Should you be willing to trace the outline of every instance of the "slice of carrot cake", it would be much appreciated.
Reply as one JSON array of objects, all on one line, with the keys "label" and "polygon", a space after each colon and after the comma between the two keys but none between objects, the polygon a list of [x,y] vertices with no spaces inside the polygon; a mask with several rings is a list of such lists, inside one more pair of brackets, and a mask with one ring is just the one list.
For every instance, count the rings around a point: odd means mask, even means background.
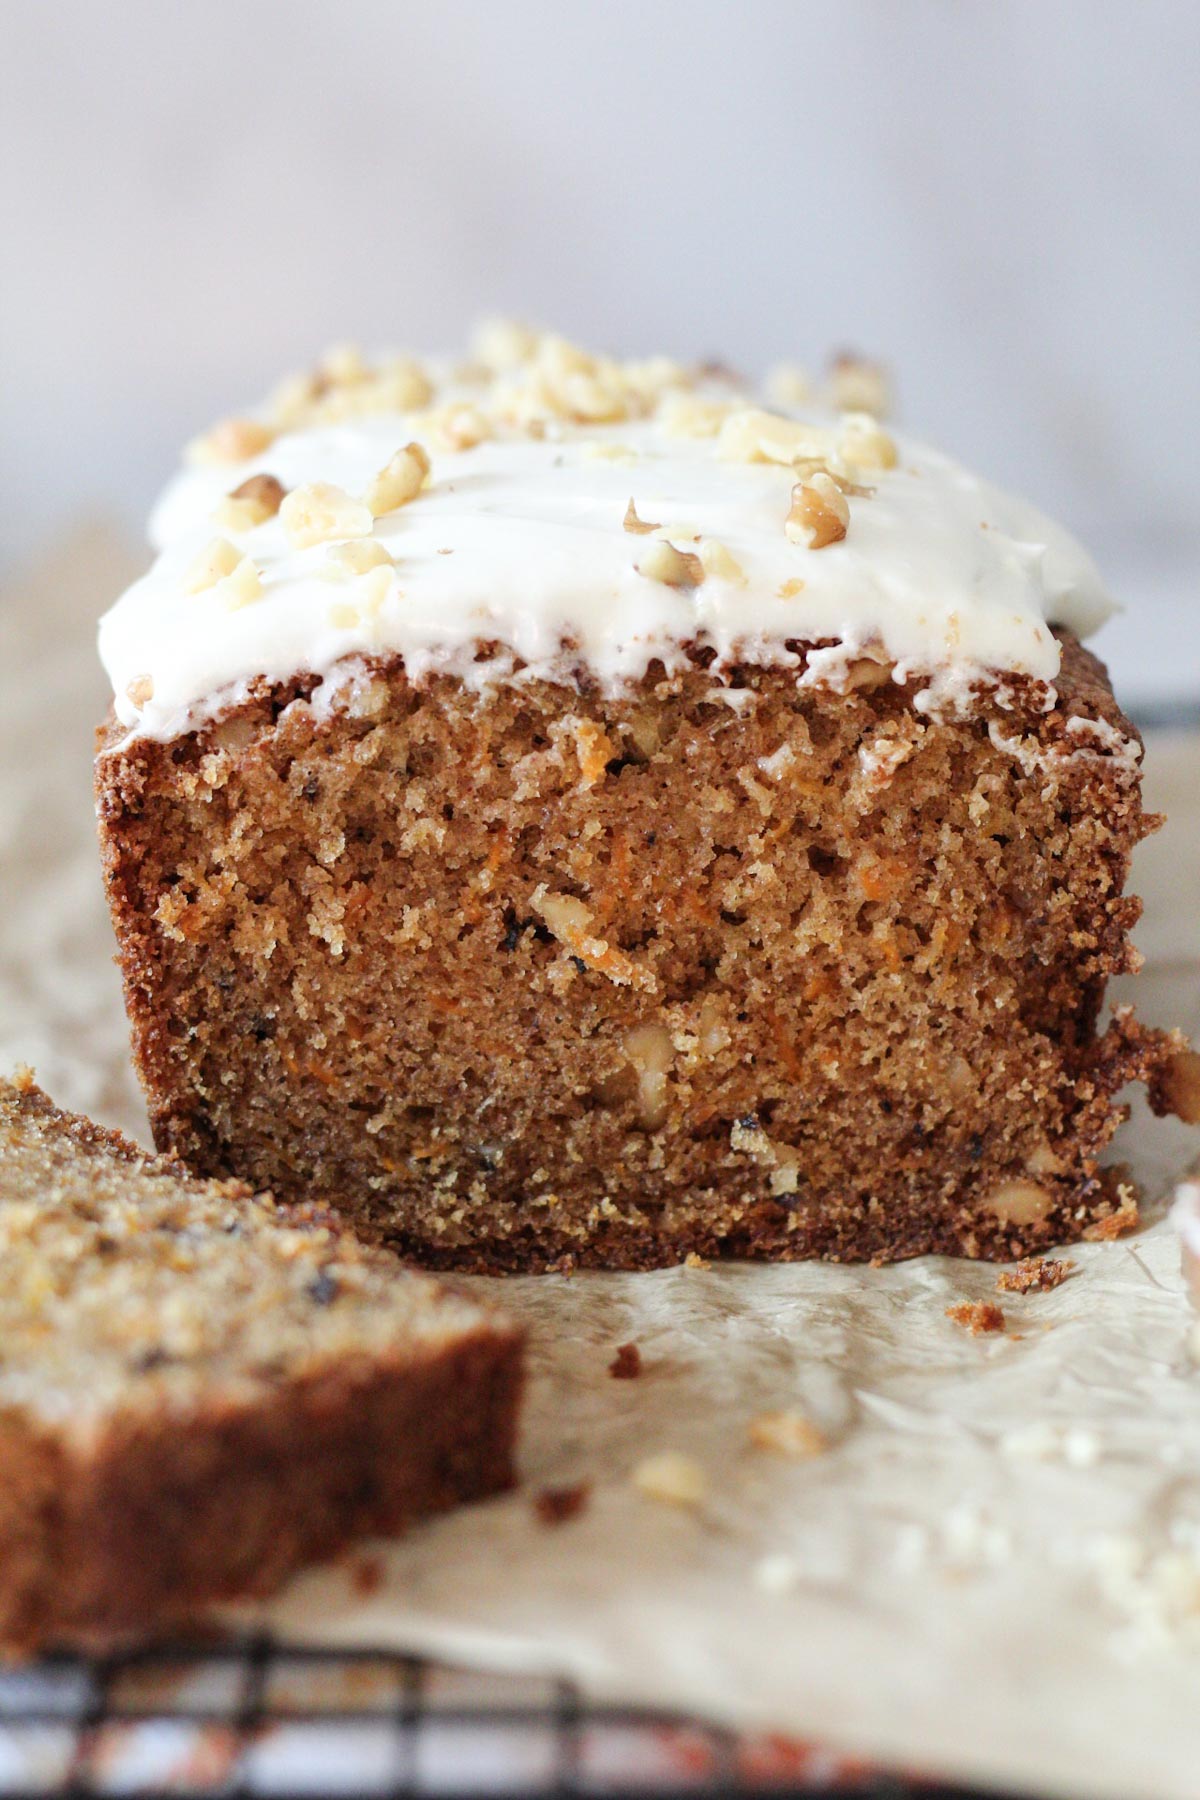
[{"label": "slice of carrot cake", "polygon": [[81,1117],[60,1113],[28,1078],[0,1087],[0,1651],[15,1655],[65,1643],[98,1646],[186,1627],[213,1601],[271,1591],[300,1566],[330,1556],[358,1534],[394,1532],[419,1517],[509,1486],[523,1352],[518,1329],[423,1275],[398,1270],[388,1252],[363,1248],[320,1207],[282,1208],[238,1183],[203,1182]]},{"label": "slice of carrot cake", "polygon": [[1133,1077],[1164,1104],[1177,1041],[1101,1012],[1108,977],[1136,964],[1127,936],[1140,908],[1123,890],[1133,846],[1155,823],[1140,807],[1139,739],[1082,639],[1111,609],[1095,567],[1076,543],[1037,511],[862,412],[771,410],[719,372],[610,360],[514,328],[486,333],[466,368],[339,355],[200,441],[154,515],[159,560],[102,621],[101,648],[116,694],[96,764],[102,847],[137,1061],[158,1141],[196,1169],[342,1205],[361,1230],[434,1265],[661,1264],[689,1253],[894,1258],[931,1250],[1008,1257],[1078,1234],[1113,1209],[1098,1158],[1125,1113],[1117,1093]]}]

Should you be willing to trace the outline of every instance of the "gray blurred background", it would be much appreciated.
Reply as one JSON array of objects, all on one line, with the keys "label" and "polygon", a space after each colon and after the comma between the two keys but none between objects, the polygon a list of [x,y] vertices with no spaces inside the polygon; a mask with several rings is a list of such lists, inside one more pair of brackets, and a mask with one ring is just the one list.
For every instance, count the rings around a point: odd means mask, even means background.
[{"label": "gray blurred background", "polygon": [[1092,547],[1128,611],[1102,638],[1127,702],[1200,699],[1200,517],[1196,502],[1200,436],[1200,15],[1193,0],[738,0],[531,0],[403,5],[374,0],[0,1],[0,189],[4,246],[0,301],[0,558],[9,570],[34,563],[83,518],[110,518],[134,535],[183,438],[335,339],[426,349],[455,346],[480,312],[511,312],[621,353],[719,354],[751,372],[785,357],[814,365],[842,345],[884,356],[896,373],[901,421],[1063,516]]}]

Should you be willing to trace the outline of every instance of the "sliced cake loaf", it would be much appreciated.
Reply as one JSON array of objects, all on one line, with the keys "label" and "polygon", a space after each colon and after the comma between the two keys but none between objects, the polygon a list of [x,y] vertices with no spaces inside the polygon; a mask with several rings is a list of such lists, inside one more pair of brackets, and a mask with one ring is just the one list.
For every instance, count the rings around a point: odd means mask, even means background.
[{"label": "sliced cake loaf", "polygon": [[336,358],[250,419],[227,421],[199,443],[154,515],[160,558],[102,621],[101,646],[115,697],[95,770],[102,852],[138,1066],[157,1142],[194,1170],[346,1208],[359,1231],[430,1265],[518,1270],[576,1263],[638,1268],[704,1254],[891,1259],[931,1251],[1018,1257],[1125,1217],[1100,1156],[1125,1115],[1121,1088],[1142,1079],[1156,1106],[1182,1103],[1183,1042],[1106,1011],[1106,982],[1137,967],[1129,937],[1140,903],[1123,891],[1134,846],[1157,822],[1141,808],[1140,740],[1083,639],[1111,610],[1099,573],[1079,545],[1034,508],[858,411],[771,412],[716,371],[596,358],[557,339],[487,332],[467,369]]},{"label": "sliced cake loaf", "polygon": [[361,1247],[317,1207],[282,1208],[238,1183],[202,1182],[82,1118],[60,1112],[28,1078],[0,1085],[0,1628],[0,1644],[11,1655],[61,1643],[102,1645],[187,1626],[210,1602],[272,1590],[297,1567],[329,1556],[358,1534],[394,1532],[416,1518],[509,1486],[523,1356],[519,1329],[426,1277],[402,1271],[388,1253]]}]

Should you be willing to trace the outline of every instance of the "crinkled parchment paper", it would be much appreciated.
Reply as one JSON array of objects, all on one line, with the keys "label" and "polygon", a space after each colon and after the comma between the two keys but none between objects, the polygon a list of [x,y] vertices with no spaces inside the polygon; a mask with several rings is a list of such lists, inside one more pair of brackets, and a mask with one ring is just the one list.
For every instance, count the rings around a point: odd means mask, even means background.
[{"label": "crinkled parchment paper", "polygon": [[[1200,1776],[1200,1369],[1188,1351],[1192,1327],[1172,1231],[1153,1204],[1147,1228],[1117,1242],[1070,1249],[1077,1272],[1053,1293],[996,1296],[994,1268],[933,1259],[891,1269],[727,1266],[646,1274],[476,1282],[530,1325],[532,1374],[518,1493],[419,1530],[385,1553],[383,1586],[364,1599],[348,1568],[299,1580],[268,1613],[276,1630],[341,1644],[365,1641],[571,1675],[598,1698],[681,1707],[722,1721],[778,1727],[931,1773],[1078,1796],[1194,1796]],[[92,617],[125,577],[128,554],[94,531],[2,605],[0,1060],[29,1060],[59,1100],[144,1135],[144,1118],[127,1068],[124,1029],[95,863],[89,791],[90,729],[106,698],[91,656]],[[1200,746],[1176,738],[1151,744],[1148,785],[1174,822],[1142,850],[1137,882],[1150,902],[1139,940],[1151,961],[1137,988],[1143,1012],[1160,1021],[1200,1026]],[[1200,1149],[1196,1134],[1139,1113],[1119,1144],[1151,1199],[1160,1199]],[[708,1472],[708,1498],[690,1511],[645,1498],[628,1479],[643,1457],[668,1447],[688,1453]],[[827,1453],[794,1462],[749,1445],[749,1421],[774,1409],[799,1409],[827,1434]],[[531,1499],[539,1488],[590,1482],[583,1515],[553,1528],[538,1522]],[[944,1316],[950,1303],[999,1298],[1007,1331],[973,1338]],[[643,1351],[642,1378],[615,1382],[606,1371],[615,1346],[632,1339]]]}]

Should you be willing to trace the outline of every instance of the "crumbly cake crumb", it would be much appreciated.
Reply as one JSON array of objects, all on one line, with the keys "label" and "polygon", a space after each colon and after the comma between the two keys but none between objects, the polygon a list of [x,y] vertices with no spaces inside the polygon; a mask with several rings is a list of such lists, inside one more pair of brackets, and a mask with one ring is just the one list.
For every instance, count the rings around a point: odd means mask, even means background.
[{"label": "crumbly cake crumb", "polygon": [[1021,1294],[1052,1290],[1068,1278],[1074,1267],[1070,1260],[1032,1257],[1019,1260],[1014,1269],[1001,1271],[997,1276],[996,1286],[997,1292],[1013,1292]]},{"label": "crumbly cake crumb", "polygon": [[540,1523],[547,1526],[557,1526],[578,1517],[586,1509],[591,1493],[591,1483],[582,1482],[571,1485],[545,1488],[536,1493],[534,1504],[536,1515]]},{"label": "crumbly cake crumb", "polygon": [[619,1345],[607,1371],[615,1379],[634,1379],[640,1376],[642,1369],[642,1359],[638,1344],[632,1342]]},{"label": "crumbly cake crumb", "polygon": [[1001,1332],[1005,1329],[1005,1317],[1002,1309],[993,1302],[983,1301],[957,1304],[946,1309],[946,1317],[963,1327],[973,1336]]}]

